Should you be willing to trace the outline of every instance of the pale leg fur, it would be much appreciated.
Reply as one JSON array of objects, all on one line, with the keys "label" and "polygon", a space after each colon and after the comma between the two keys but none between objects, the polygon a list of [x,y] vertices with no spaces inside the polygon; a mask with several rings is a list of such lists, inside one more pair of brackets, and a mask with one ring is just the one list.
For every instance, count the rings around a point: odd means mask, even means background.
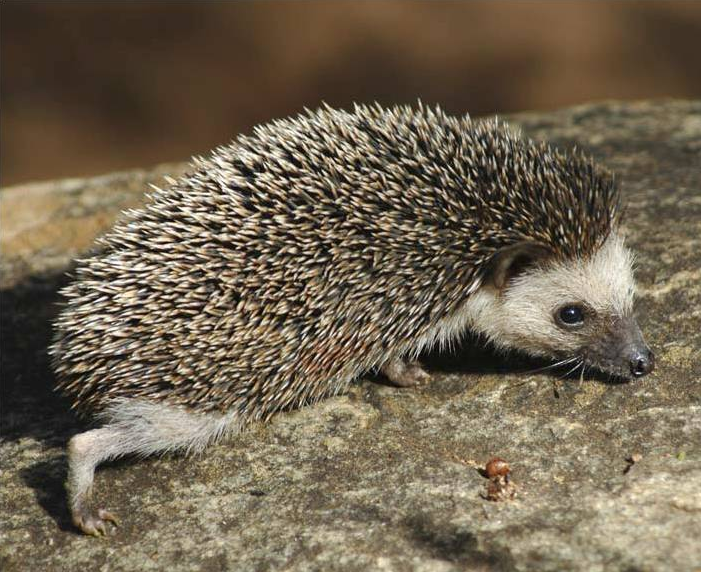
[{"label": "pale leg fur", "polygon": [[418,361],[409,362],[402,358],[395,357],[389,360],[381,369],[382,373],[388,378],[390,382],[399,387],[410,387],[415,386],[430,380],[430,374],[424,370]]},{"label": "pale leg fur", "polygon": [[101,413],[100,418],[106,423],[103,427],[78,434],[70,440],[68,448],[68,469],[67,490],[73,523],[85,533],[97,536],[106,534],[108,522],[117,523],[116,517],[107,510],[92,508],[90,501],[95,469],[101,462],[132,454],[143,456],[174,451],[199,452],[213,441],[240,430],[241,424],[234,414],[198,413],[176,406],[139,400],[125,399],[114,401]]}]

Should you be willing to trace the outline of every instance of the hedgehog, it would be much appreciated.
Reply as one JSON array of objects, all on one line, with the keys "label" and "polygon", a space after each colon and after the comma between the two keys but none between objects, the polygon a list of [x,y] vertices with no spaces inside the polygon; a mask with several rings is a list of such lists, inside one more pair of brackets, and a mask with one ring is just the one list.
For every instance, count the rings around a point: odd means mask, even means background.
[{"label": "hedgehog", "polygon": [[95,470],[101,462],[127,455],[143,456],[174,451],[193,453],[251,423],[341,392],[365,372],[380,372],[400,388],[427,382],[431,377],[417,359],[426,349],[448,347],[470,330],[500,349],[515,350],[577,368],[590,368],[624,379],[642,377],[653,369],[654,359],[633,316],[633,259],[620,230],[623,207],[612,174],[578,151],[565,152],[525,138],[498,119],[472,120],[469,116],[457,117],[419,103],[413,106],[357,105],[350,111],[322,108],[268,123],[192,162],[188,173],[152,191],[145,206],[129,213],[99,240],[96,251],[77,265],[73,282],[62,291],[65,301],[56,323],[51,355],[58,388],[81,414],[96,419],[100,425],[69,439],[67,494],[74,524],[86,534],[105,535],[117,518],[90,500]]}]

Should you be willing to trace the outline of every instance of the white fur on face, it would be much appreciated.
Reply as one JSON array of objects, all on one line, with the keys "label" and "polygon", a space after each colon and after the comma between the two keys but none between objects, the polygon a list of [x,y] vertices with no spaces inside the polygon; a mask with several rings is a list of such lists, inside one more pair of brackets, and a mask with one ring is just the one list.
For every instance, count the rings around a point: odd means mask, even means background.
[{"label": "white fur on face", "polygon": [[481,288],[468,299],[464,311],[473,329],[484,334],[499,347],[520,349],[536,355],[555,356],[577,352],[585,341],[586,331],[567,331],[557,325],[553,316],[558,309],[567,304],[582,304],[594,312],[598,320],[631,315],[634,292],[633,259],[620,236],[612,234],[595,255],[588,259],[553,263],[535,267],[516,277],[502,293],[488,286]]}]

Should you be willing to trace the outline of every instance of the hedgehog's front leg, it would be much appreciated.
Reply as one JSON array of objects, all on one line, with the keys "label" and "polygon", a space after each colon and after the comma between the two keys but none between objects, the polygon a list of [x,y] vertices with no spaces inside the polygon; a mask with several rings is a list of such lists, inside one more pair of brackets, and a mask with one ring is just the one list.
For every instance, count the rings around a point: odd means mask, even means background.
[{"label": "hedgehog's front leg", "polygon": [[381,369],[382,373],[388,378],[390,382],[399,387],[412,387],[420,384],[429,381],[431,377],[429,373],[425,371],[418,361],[407,362],[404,358],[396,357],[390,359]]},{"label": "hedgehog's front leg", "polygon": [[69,441],[68,450],[68,471],[67,490],[73,523],[85,533],[96,536],[105,535],[107,531],[108,521],[117,526],[117,518],[109,511],[102,509],[94,509],[90,502],[95,469],[97,465],[106,460],[121,455],[123,446],[123,437],[119,430],[108,426],[92,430],[76,435]]}]

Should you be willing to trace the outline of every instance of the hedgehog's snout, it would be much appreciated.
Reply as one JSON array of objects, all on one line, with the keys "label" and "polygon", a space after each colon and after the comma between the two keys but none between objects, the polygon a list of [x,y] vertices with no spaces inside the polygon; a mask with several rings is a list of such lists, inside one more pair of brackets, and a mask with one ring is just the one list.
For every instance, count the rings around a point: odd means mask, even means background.
[{"label": "hedgehog's snout", "polygon": [[634,378],[639,378],[648,374],[653,371],[655,362],[654,355],[646,343],[639,327],[635,319],[631,317],[618,322],[621,329],[624,350],[622,357],[627,360],[630,373]]},{"label": "hedgehog's snout", "polygon": [[646,346],[633,348],[630,355],[630,371],[633,377],[639,378],[645,376],[654,370],[655,360],[653,352]]},{"label": "hedgehog's snout", "polygon": [[654,354],[649,348],[635,319],[631,315],[630,317],[615,319],[610,334],[603,342],[609,345],[612,354],[610,358],[613,362],[618,362],[619,371],[624,375],[629,375],[634,378],[640,378],[652,372],[655,364]]},{"label": "hedgehog's snout", "polygon": [[652,372],[655,365],[655,357],[645,341],[637,322],[632,316],[614,318],[606,325],[593,329],[589,337],[590,342],[582,351],[586,362],[601,370],[627,379],[640,378]]}]

